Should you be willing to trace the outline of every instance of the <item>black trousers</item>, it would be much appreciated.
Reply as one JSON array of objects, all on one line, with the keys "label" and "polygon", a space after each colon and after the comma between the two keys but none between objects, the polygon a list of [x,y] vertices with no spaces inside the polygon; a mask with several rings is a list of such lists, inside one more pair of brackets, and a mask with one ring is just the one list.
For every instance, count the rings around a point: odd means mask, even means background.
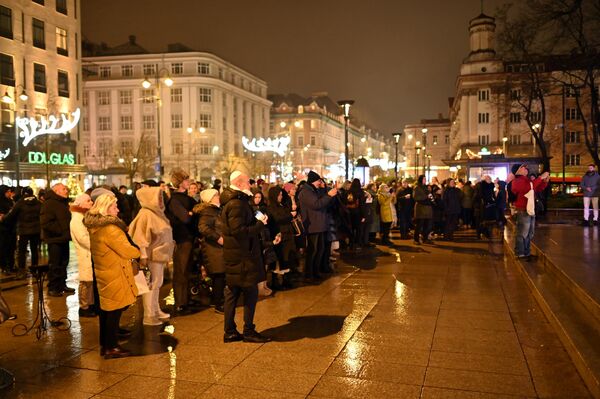
[{"label": "black trousers", "polygon": [[100,310],[99,317],[100,345],[106,349],[112,349],[118,347],[118,335],[120,319],[122,312],[127,308],[117,309],[118,310],[108,311]]},{"label": "black trousers", "polygon": [[446,217],[444,229],[444,237],[447,239],[453,239],[453,235],[457,227],[458,223],[459,215],[457,214],[446,214],[445,217]]},{"label": "black trousers", "polygon": [[312,233],[307,235],[307,246],[305,262],[305,268],[304,273],[306,278],[315,278],[319,277],[319,272],[323,259],[325,248],[325,233]]},{"label": "black trousers", "polygon": [[212,296],[211,301],[212,305],[217,306],[222,306],[224,303],[224,292],[226,283],[225,282],[225,273],[211,273],[210,276],[212,280]]},{"label": "black trousers", "polygon": [[414,241],[418,241],[421,235],[423,240],[427,240],[432,228],[432,219],[425,219],[417,218],[419,219],[415,219],[415,224]]},{"label": "black trousers", "polygon": [[398,225],[401,236],[401,238],[405,238],[408,236],[410,225],[411,215],[406,210],[402,209],[398,212]]},{"label": "black trousers", "polygon": [[473,212],[473,208],[462,208],[462,216],[463,224],[469,227],[473,228],[474,226]]},{"label": "black trousers", "polygon": [[241,294],[243,293],[244,305],[244,334],[254,331],[255,327],[253,322],[258,296],[258,284],[247,287],[233,286],[226,286],[224,292],[225,301],[224,304],[224,328],[225,334],[236,334],[237,328],[235,321],[235,311],[236,305]]},{"label": "black trousers", "polygon": [[29,243],[29,245],[31,252],[31,266],[37,266],[39,261],[39,256],[40,236],[38,233],[33,235],[20,235],[18,241],[18,265],[19,269],[24,270],[26,266],[27,247]]},{"label": "black trousers", "polygon": [[49,261],[48,284],[48,289],[51,291],[61,291],[66,286],[67,272],[67,268],[69,261],[69,242],[63,243],[49,243],[48,246]]},{"label": "black trousers", "polygon": [[380,222],[381,235],[382,243],[389,243],[390,241],[389,237],[390,233],[390,230],[392,222]]},{"label": "black trousers", "polygon": [[0,267],[8,271],[14,270],[15,264],[15,254],[17,239],[15,232],[12,229],[0,228]]},{"label": "black trousers", "polygon": [[175,307],[187,305],[189,301],[189,276],[191,269],[193,259],[192,258],[193,242],[189,241],[181,243],[177,243],[176,246],[173,258],[173,287],[175,303]]}]

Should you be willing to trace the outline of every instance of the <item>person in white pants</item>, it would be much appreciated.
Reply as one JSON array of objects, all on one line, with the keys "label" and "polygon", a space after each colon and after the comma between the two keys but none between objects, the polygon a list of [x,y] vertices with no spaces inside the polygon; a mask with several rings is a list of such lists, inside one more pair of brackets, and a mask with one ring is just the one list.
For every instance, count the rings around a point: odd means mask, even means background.
[{"label": "person in white pants", "polygon": [[158,187],[144,187],[135,192],[142,208],[129,226],[129,233],[134,243],[140,247],[140,264],[149,268],[151,276],[149,285],[150,291],[142,295],[144,310],[143,325],[161,325],[163,320],[167,319],[171,316],[160,309],[160,288],[163,284],[164,268],[171,259],[173,254],[174,244],[171,225],[164,213],[165,208],[162,190]]},{"label": "person in white pants", "polygon": [[587,173],[582,177],[581,186],[583,191],[584,217],[584,223],[586,224],[590,223],[589,218],[590,203],[593,208],[593,220],[597,225],[599,218],[598,198],[600,195],[600,175],[595,170],[595,164],[589,164]]}]

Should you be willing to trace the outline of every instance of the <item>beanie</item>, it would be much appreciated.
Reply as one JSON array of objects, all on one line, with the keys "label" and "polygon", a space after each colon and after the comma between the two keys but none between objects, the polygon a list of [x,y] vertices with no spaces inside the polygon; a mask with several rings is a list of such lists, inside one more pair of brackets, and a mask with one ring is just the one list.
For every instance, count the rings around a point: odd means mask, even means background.
[{"label": "beanie", "polygon": [[233,172],[232,172],[229,179],[230,183],[230,184],[241,175],[242,175],[242,172],[238,170],[237,170]]},{"label": "beanie", "polygon": [[204,203],[208,203],[212,200],[214,196],[218,194],[218,191],[215,189],[205,189],[207,190],[203,190],[200,194],[201,201]]},{"label": "beanie", "polygon": [[311,184],[319,180],[321,180],[321,177],[315,172],[311,170],[308,174],[307,179],[307,181],[310,185]]},{"label": "beanie", "polygon": [[91,199],[91,197],[87,194],[83,193],[83,194],[78,195],[75,199],[72,204],[74,206],[80,206],[83,202]]},{"label": "beanie", "polygon": [[95,202],[97,198],[101,195],[106,194],[115,197],[115,194],[111,191],[107,189],[102,187],[98,187],[91,192],[90,196],[93,202],[94,201]]},{"label": "beanie", "polygon": [[189,174],[181,168],[174,168],[171,172],[170,176],[172,185],[176,188],[180,188],[179,187],[184,180],[189,179]]}]

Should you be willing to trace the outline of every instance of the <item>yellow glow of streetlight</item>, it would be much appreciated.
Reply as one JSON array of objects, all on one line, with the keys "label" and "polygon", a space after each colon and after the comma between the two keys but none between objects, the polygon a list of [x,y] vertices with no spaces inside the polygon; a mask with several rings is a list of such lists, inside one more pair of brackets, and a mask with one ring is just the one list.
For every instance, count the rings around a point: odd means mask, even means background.
[{"label": "yellow glow of streetlight", "polygon": [[366,140],[366,137],[363,136],[361,139],[362,144],[363,143],[366,142],[367,138]]},{"label": "yellow glow of streetlight", "polygon": [[413,139],[413,135],[411,134],[408,135],[408,140],[412,140]]},{"label": "yellow glow of streetlight", "polygon": [[199,130],[200,133],[204,133],[206,132],[206,128],[204,127],[200,127]]},{"label": "yellow glow of streetlight", "polygon": [[173,81],[170,77],[166,77],[168,78],[165,78],[164,82],[167,87],[171,87],[172,86],[174,82]]},{"label": "yellow glow of streetlight", "polygon": [[301,123],[300,121],[296,121],[295,120],[294,125],[296,128],[300,128],[301,127]]},{"label": "yellow glow of streetlight", "polygon": [[502,140],[503,142],[507,142],[508,141],[508,137],[503,137]]},{"label": "yellow glow of streetlight", "polygon": [[5,91],[5,93],[2,97],[2,102],[7,104],[11,104],[13,101],[12,96],[11,98],[7,91]]},{"label": "yellow glow of streetlight", "polygon": [[192,133],[193,132],[193,128],[191,126],[186,129],[187,131],[187,133]]},{"label": "yellow glow of streetlight", "polygon": [[28,96],[26,92],[24,91],[26,90],[22,90],[20,96],[19,94],[19,98],[23,101],[27,101],[29,97]]},{"label": "yellow glow of streetlight", "polygon": [[415,143],[417,147],[419,147],[421,143],[419,142],[421,141],[418,141]]},{"label": "yellow glow of streetlight", "polygon": [[287,125],[285,121],[281,121],[279,125],[280,125],[281,128],[285,128]]},{"label": "yellow glow of streetlight", "polygon": [[151,83],[148,79],[149,78],[145,78],[143,82],[142,81],[142,85],[145,89],[149,89],[150,88],[152,84]]},{"label": "yellow glow of streetlight", "polygon": [[425,134],[428,132],[428,129],[426,128],[422,128],[421,131],[424,135]]}]

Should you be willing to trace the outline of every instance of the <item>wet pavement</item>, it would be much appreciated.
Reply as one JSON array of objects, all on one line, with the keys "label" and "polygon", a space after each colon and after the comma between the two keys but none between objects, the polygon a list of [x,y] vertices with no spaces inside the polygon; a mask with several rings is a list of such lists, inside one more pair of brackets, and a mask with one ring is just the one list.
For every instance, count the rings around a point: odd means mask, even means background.
[{"label": "wet pavement", "polygon": [[[140,306],[133,306],[123,315],[122,324],[135,331],[127,346],[139,356],[104,361],[98,354],[97,320],[77,318],[77,295],[47,299],[50,318],[68,316],[73,322],[69,331],[49,331],[38,343],[33,333],[23,337],[13,337],[10,330],[17,322],[10,321],[0,325],[0,366],[11,370],[18,381],[10,391],[0,391],[0,397],[15,398],[314,398],[455,398],[544,397],[585,398],[589,394],[559,339],[537,305],[515,265],[505,258],[488,255],[488,244],[461,235],[458,242],[441,242],[436,245],[415,246],[409,241],[394,240],[394,248],[380,247],[357,254],[343,254],[338,262],[338,271],[319,285],[300,287],[259,301],[255,321],[259,330],[275,339],[268,344],[222,343],[222,316],[208,309],[192,315],[173,319],[171,325],[160,327],[140,327]],[[35,310],[34,288],[20,287],[3,293],[21,322],[29,321]],[[241,308],[237,317],[241,326]]]}]

